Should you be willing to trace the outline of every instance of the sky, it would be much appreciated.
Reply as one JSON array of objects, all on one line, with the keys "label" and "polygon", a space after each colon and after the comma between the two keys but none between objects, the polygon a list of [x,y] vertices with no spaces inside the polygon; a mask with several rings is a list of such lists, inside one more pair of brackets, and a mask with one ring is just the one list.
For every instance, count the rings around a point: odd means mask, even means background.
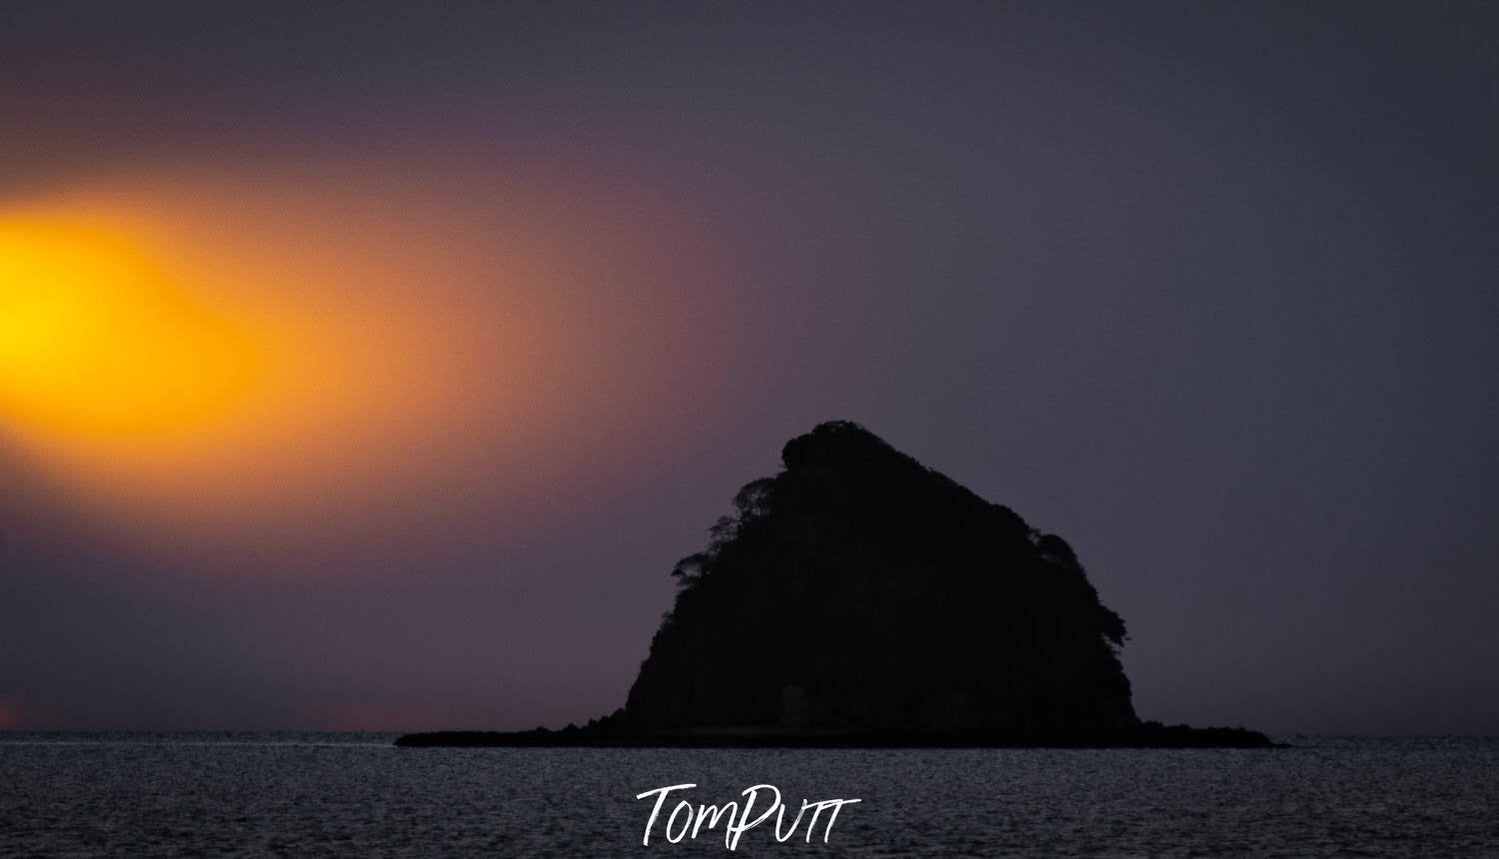
[{"label": "sky", "polygon": [[[1499,60],[1493,4],[1280,3],[101,3],[9,1],[0,6],[0,729],[507,729],[581,722],[619,707],[673,592],[671,565],[699,548],[741,484],[776,472],[781,444],[825,419],[848,419],[1075,546],[1103,600],[1129,623],[1124,659],[1141,717],[1289,733],[1499,733],[1499,384]],[[65,349],[37,332],[68,331]]]}]

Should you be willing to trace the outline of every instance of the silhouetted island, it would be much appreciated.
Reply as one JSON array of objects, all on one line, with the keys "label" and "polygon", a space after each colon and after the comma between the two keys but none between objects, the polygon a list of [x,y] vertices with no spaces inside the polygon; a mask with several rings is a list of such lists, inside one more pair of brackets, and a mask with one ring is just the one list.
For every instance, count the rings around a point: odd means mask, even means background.
[{"label": "silhouetted island", "polygon": [[1072,549],[1062,537],[1033,529],[1010,508],[992,503],[905,455],[853,422],[827,422],[785,444],[780,474],[748,483],[734,498],[735,513],[716,522],[707,548],[678,562],[672,572],[680,587],[621,710],[580,727],[522,732],[437,732],[402,736],[400,746],[616,746],[793,747],[914,746],[1260,747],[1273,745],[1263,734],[1239,728],[1198,729],[1139,721],[1117,652],[1127,637],[1122,618],[1102,604]]}]

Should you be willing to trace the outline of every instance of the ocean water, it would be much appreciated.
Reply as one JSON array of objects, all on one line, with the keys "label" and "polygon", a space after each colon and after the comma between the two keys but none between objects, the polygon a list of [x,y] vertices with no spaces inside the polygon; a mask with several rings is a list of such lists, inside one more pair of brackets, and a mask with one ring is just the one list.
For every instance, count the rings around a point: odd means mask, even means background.
[{"label": "ocean water", "polygon": [[[1281,737],[1296,747],[1278,750],[722,750],[396,749],[383,734],[12,734],[0,734],[0,855],[327,855],[500,856],[727,855],[723,823],[671,844],[662,829],[677,800],[723,805],[754,784],[775,784],[790,807],[781,831],[786,834],[802,800],[860,799],[842,807],[829,833],[824,812],[808,844],[805,820],[785,842],[776,840],[772,819],[739,835],[736,854],[759,856],[802,854],[876,856],[923,855],[1233,854],[1278,855],[1499,855],[1499,739]],[[671,793],[646,847],[641,844],[653,801],[635,795],[682,782],[699,786]],[[769,803],[762,789],[754,816]]]}]

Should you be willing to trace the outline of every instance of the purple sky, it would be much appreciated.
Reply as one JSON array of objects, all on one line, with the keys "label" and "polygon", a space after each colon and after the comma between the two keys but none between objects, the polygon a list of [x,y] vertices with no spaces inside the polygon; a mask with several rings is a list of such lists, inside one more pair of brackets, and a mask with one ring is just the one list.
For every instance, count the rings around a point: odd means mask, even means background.
[{"label": "purple sky", "polygon": [[[349,317],[362,300],[412,303],[396,324],[454,346],[421,374],[424,396],[363,417],[369,433],[340,446],[299,439],[300,472],[273,472],[276,491],[238,511],[225,490],[179,481],[171,513],[73,478],[0,432],[0,728],[522,728],[580,722],[618,707],[672,594],[672,562],[696,550],[741,483],[775,472],[780,444],[823,419],[847,418],[1073,544],[1105,602],[1129,623],[1125,661],[1142,717],[1289,732],[1499,732],[1499,383],[1499,160],[1499,8],[1491,4],[506,4],[7,2],[0,27],[0,207],[124,186],[204,248],[210,211],[247,259],[296,258],[280,289]],[[532,340],[482,333],[467,308],[523,307]],[[315,276],[343,258],[368,280]],[[506,275],[484,276],[492,249]]]}]

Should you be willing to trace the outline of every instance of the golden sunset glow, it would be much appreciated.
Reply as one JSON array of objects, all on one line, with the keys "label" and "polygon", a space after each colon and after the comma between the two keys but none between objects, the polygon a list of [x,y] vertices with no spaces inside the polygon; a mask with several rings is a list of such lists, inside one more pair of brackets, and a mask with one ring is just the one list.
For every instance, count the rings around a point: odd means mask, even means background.
[{"label": "golden sunset glow", "polygon": [[222,415],[254,383],[257,353],[246,332],[202,304],[164,273],[160,265],[126,240],[90,226],[61,222],[0,219],[0,415],[40,431],[99,440],[159,437],[184,432]]},{"label": "golden sunset glow", "polygon": [[524,493],[531,464],[562,450],[558,428],[574,424],[576,411],[597,408],[608,389],[595,380],[602,319],[620,318],[599,301],[592,320],[563,303],[578,266],[563,267],[525,221],[483,224],[413,191],[392,206],[332,182],[282,185],[195,173],[82,187],[19,201],[0,211],[0,447],[111,518],[176,523],[193,520],[219,544],[246,522],[298,521],[313,511],[375,509],[412,497],[417,481],[437,492],[465,491],[474,459],[513,469],[508,491]]}]

